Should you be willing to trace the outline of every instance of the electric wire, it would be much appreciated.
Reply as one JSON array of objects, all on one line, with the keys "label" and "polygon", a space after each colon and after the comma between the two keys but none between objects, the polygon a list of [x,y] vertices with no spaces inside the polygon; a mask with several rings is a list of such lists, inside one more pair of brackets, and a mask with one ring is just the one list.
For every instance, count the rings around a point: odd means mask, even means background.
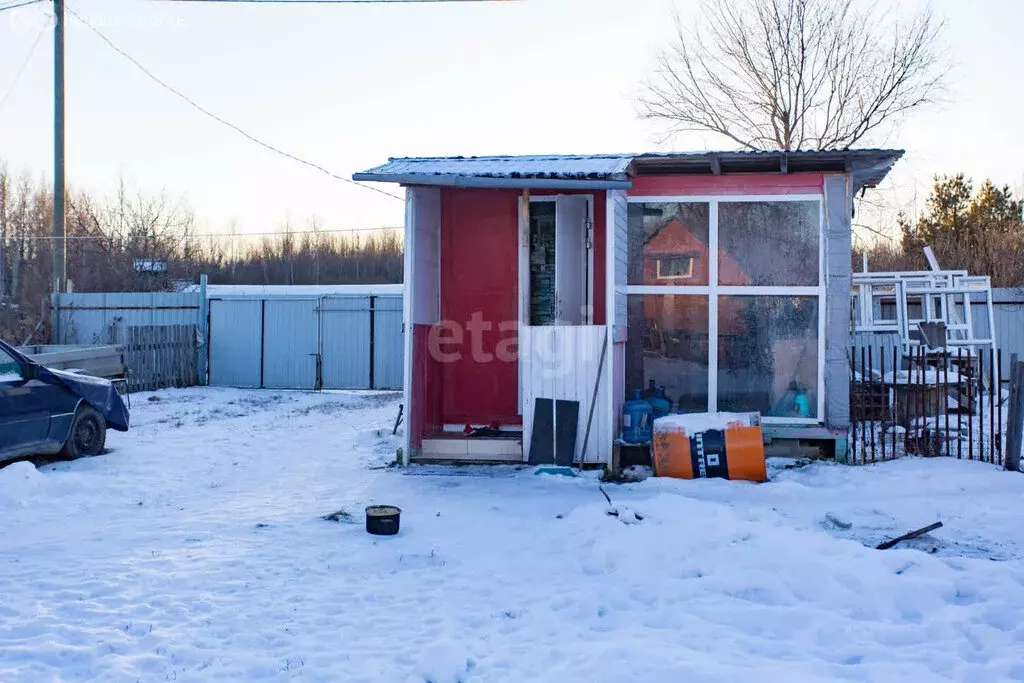
[{"label": "electric wire", "polygon": [[95,27],[69,7],[65,6],[66,10],[77,20],[93,32],[111,48],[116,52],[128,60],[148,77],[162,87],[186,102],[198,111],[264,148],[275,153],[321,172],[337,180],[381,194],[400,201],[404,201],[403,197],[353,180],[337,174],[318,164],[304,159],[283,150],[252,135],[233,123],[208,110],[183,93],[161,79],[129,54],[115,44]]}]

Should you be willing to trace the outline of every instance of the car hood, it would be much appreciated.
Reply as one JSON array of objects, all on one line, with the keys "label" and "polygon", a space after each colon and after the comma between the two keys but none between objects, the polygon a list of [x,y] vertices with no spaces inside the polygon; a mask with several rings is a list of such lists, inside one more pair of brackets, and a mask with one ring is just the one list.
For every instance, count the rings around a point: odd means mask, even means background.
[{"label": "car hood", "polygon": [[105,419],[109,427],[119,431],[127,431],[129,427],[129,412],[123,400],[109,380],[38,366],[37,380],[63,385],[99,412]]}]

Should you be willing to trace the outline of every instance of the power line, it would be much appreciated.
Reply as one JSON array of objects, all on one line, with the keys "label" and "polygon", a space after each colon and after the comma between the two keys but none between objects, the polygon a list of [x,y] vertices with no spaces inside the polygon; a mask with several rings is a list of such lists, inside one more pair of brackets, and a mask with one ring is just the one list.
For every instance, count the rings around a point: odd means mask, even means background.
[{"label": "power line", "polygon": [[35,40],[32,44],[28,53],[18,70],[7,91],[0,101],[0,112],[2,112],[8,100],[13,93],[34,53],[35,50],[43,36],[44,30],[41,28]]},{"label": "power line", "polygon": [[278,148],[254,136],[232,123],[204,108],[185,94],[166,83],[150,71],[133,57],[117,46],[96,28],[69,7],[65,8],[77,20],[92,31],[110,47],[119,54],[127,59],[152,80],[210,118],[228,127],[253,142],[273,152],[319,171],[335,179],[399,200],[404,201],[404,197],[367,185],[363,184],[332,172],[320,165],[306,160]]},{"label": "power line", "polygon": [[30,5],[38,3],[44,0],[24,0],[26,1],[18,2],[12,4],[0,6],[0,12]]},{"label": "power line", "polygon": [[[287,236],[313,234],[317,235],[332,234],[340,234],[402,230],[403,226],[384,226],[376,228],[355,228],[345,229],[285,231],[233,233],[202,233],[182,236],[199,240],[211,238],[241,238],[271,236]],[[69,235],[60,239],[75,240],[104,240],[131,239],[127,236],[89,235]],[[10,238],[16,240],[37,241],[57,239],[52,236],[46,235],[28,235]],[[149,239],[140,237],[140,239]]]}]

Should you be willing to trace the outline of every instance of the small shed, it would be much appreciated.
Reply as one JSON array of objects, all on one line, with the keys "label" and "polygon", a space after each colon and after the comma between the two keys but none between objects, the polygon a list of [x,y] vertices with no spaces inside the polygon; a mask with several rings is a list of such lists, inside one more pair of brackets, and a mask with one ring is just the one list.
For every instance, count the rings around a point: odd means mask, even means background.
[{"label": "small shed", "polygon": [[408,410],[406,456],[413,460],[526,461],[535,428],[552,431],[542,398],[570,407],[576,416],[575,463],[609,465],[621,427],[622,405],[635,389],[662,386],[675,412],[760,411],[772,438],[833,439],[838,453],[844,450],[849,422],[849,368],[846,350],[851,344],[851,221],[854,193],[878,184],[904,152],[896,150],[869,150],[399,158],[353,176],[354,180],[398,183],[406,187],[405,403]]}]

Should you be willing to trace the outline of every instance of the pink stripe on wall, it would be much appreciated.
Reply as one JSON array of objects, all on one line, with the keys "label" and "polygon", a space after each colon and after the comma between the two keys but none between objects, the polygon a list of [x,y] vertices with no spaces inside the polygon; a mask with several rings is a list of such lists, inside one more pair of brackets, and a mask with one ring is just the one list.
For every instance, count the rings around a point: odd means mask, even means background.
[{"label": "pink stripe on wall", "polygon": [[823,188],[824,174],[818,173],[795,173],[791,174],[769,173],[739,173],[723,175],[662,175],[640,176],[633,178],[633,187],[626,193],[631,196],[713,195],[741,195],[745,194],[764,195],[820,194]]}]

